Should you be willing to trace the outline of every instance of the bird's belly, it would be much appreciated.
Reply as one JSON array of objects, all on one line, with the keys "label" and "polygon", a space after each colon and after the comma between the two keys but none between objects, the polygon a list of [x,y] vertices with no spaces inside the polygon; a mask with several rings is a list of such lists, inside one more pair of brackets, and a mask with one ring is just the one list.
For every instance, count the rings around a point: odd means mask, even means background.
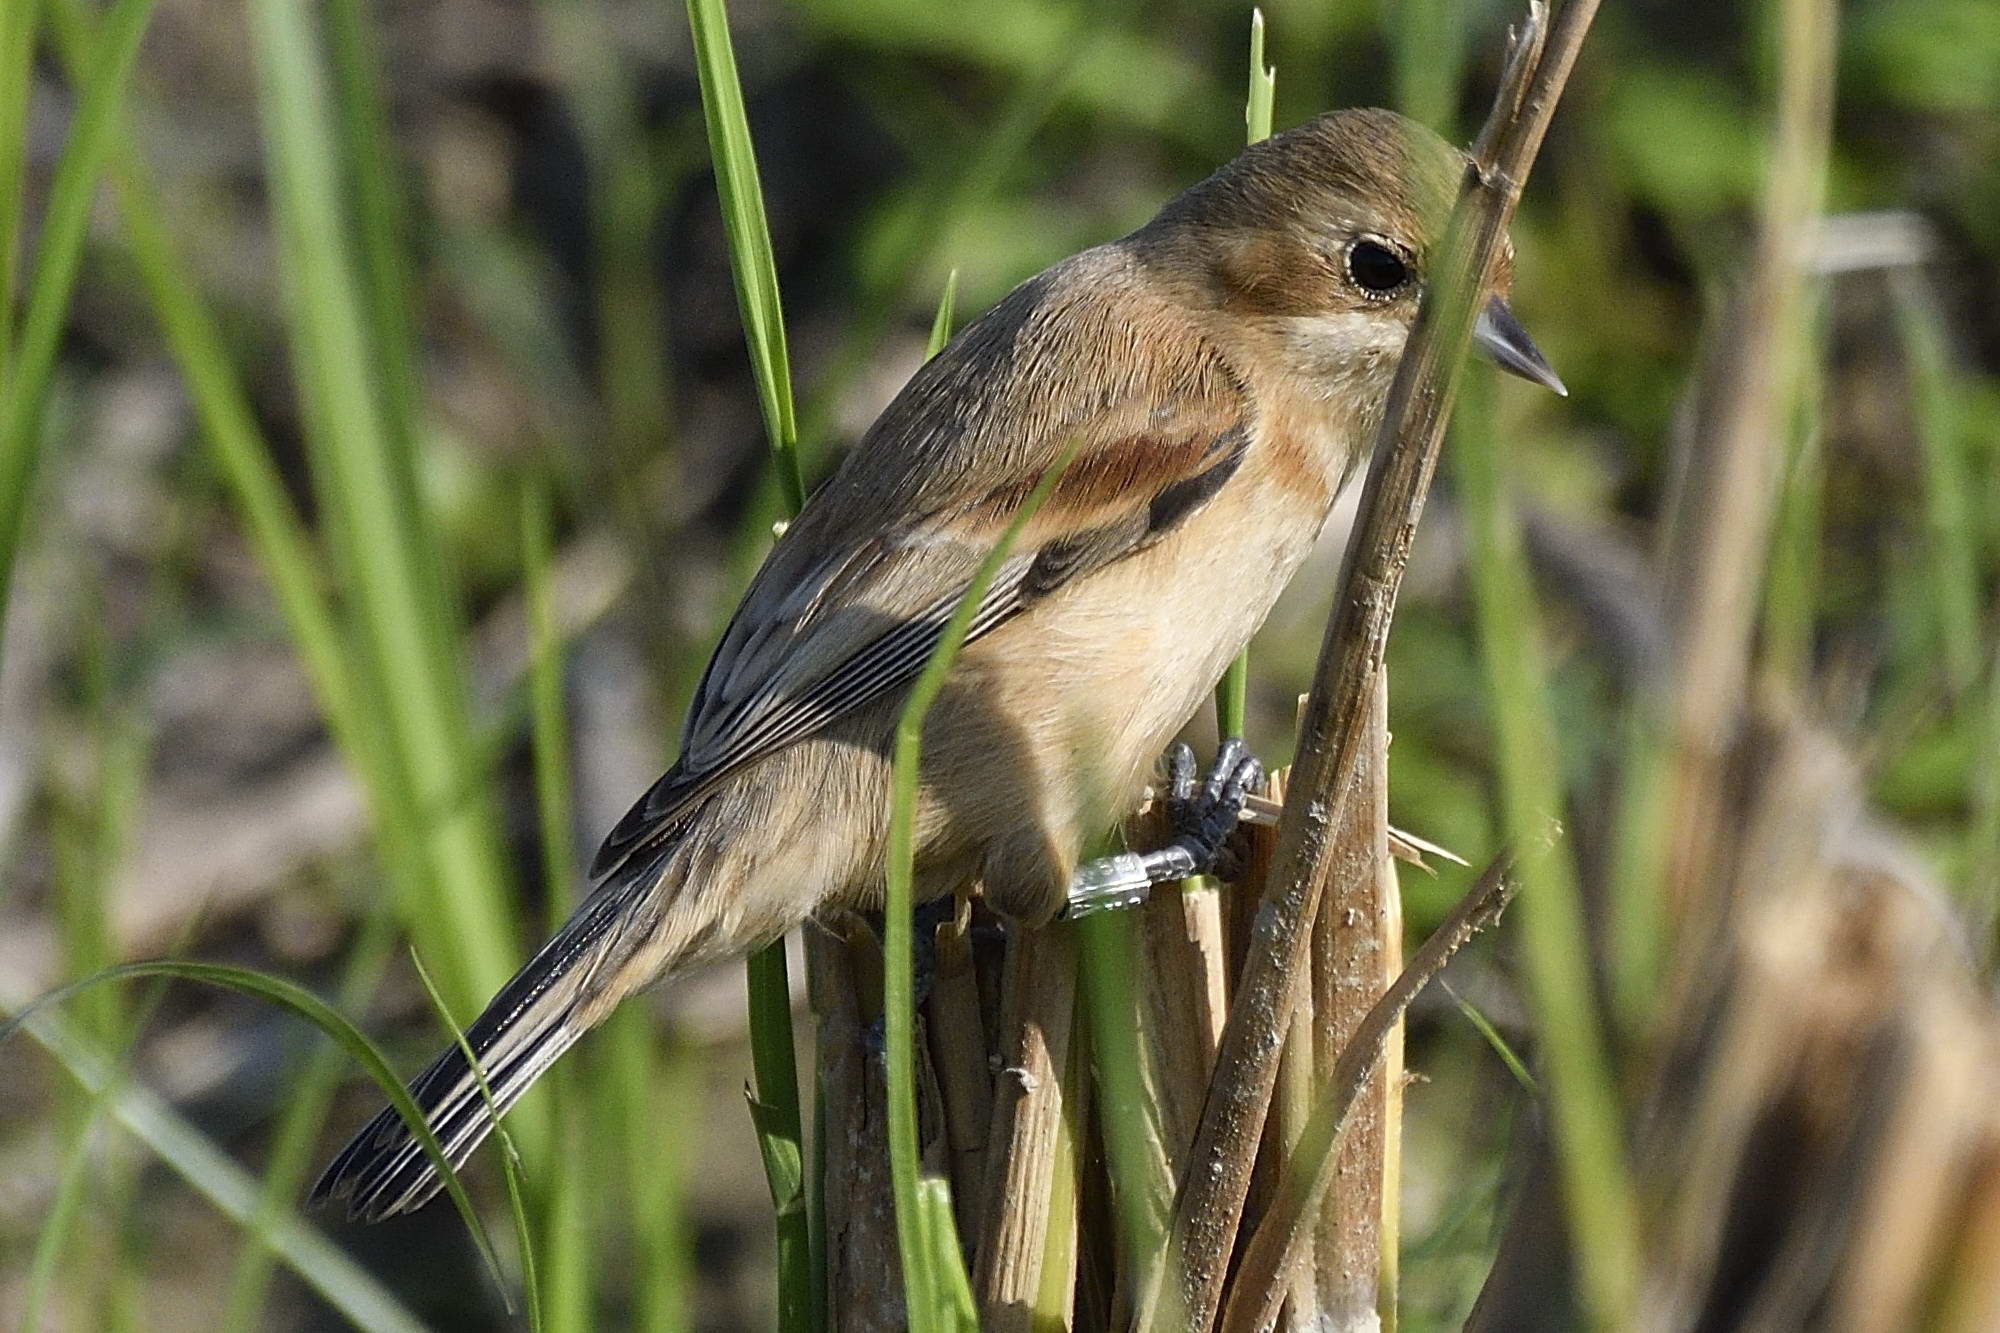
[{"label": "bird's belly", "polygon": [[[968,648],[925,728],[925,810],[919,839],[941,860],[983,858],[992,894],[995,873],[1027,883],[1022,896],[1060,894],[1081,842],[1109,827],[1133,807],[1162,749],[1208,697],[1228,663],[1249,640],[1313,544],[1325,514],[1286,492],[1248,488],[1230,504],[1212,504],[1154,547],[1082,579]],[[1034,909],[1007,908],[1033,918]]]},{"label": "bird's belly", "polygon": [[[1311,548],[1319,527],[1320,514],[1271,512],[1287,498],[1271,496],[1263,513],[1208,513],[1172,539],[1130,561],[1088,591],[1096,615],[1120,628],[1109,634],[1111,660],[1098,677],[1097,718],[1075,719],[1072,734],[1086,764],[1093,739],[1102,752],[1094,761],[1105,772],[1108,805],[1087,812],[1087,820],[1115,819],[1128,809],[1162,749],[1208,699],[1225,668],[1250,640]],[[1090,674],[1079,664],[1078,678]]]}]

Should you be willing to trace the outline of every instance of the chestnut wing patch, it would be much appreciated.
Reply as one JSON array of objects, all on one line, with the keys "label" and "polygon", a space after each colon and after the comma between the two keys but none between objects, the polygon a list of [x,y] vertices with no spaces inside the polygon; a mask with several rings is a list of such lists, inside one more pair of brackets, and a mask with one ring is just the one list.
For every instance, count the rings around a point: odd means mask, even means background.
[{"label": "chestnut wing patch", "polygon": [[[746,671],[739,655],[716,681],[718,661],[705,676],[692,710],[680,759],[613,829],[592,864],[592,878],[604,877],[639,853],[677,835],[676,818],[696,796],[736,768],[785,747],[913,680],[930,658],[986,551],[941,526],[918,523],[891,540],[874,539],[848,557],[820,561],[801,583],[766,601],[753,587],[724,641],[758,646],[765,669]],[[1079,525],[1004,561],[973,617],[967,641],[974,642],[1070,582],[1153,544],[1216,495],[1241,466],[1250,432],[1241,421],[1201,442],[1186,441],[1177,458],[1156,439],[1127,441],[1079,456],[1036,518],[1038,528],[1074,516]],[[869,608],[871,586],[896,590],[886,601],[908,603],[907,590],[925,583],[946,585],[913,615],[894,616]],[[978,530],[997,534],[1032,486],[995,491],[969,510],[1001,521],[978,523]],[[767,623],[744,623],[767,606]],[[834,582],[846,585],[829,597]]]}]

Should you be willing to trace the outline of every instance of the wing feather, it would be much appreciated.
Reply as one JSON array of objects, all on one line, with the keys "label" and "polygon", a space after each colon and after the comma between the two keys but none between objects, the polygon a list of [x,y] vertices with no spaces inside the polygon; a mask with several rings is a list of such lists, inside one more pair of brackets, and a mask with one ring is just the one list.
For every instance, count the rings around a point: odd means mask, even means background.
[{"label": "wing feather", "polygon": [[[1071,582],[1151,544],[1213,497],[1238,469],[1252,434],[1245,397],[1204,346],[1193,345],[1174,384],[1133,381],[1128,369],[1149,359],[1117,344],[1139,336],[1130,312],[1113,303],[1084,308],[1052,298],[1043,277],[1017,291],[920,372],[842,468],[785,533],[750,587],[695,692],[676,765],[621,820],[597,855],[592,874],[600,877],[667,835],[687,802],[738,767],[783,748],[914,679],[928,659],[978,567],[1039,478],[1074,440],[1082,447],[1023,536],[1021,552],[1005,561],[974,616],[968,642],[980,638]],[[1080,415],[1042,408],[1006,418],[970,414],[967,402],[1040,402],[1048,387],[1023,377],[1050,363],[1063,366],[1068,400],[1088,406]],[[968,393],[974,371],[987,380],[980,393]]]}]

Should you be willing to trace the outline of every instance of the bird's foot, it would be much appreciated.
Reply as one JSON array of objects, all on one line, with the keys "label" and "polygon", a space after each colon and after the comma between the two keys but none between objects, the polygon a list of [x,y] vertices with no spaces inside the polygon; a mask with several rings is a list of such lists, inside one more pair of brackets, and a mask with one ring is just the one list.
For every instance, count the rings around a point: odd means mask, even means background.
[{"label": "bird's foot", "polygon": [[[917,904],[913,908],[912,961],[913,1008],[920,1010],[928,996],[936,977],[936,945],[938,928],[956,911],[956,899],[948,896]],[[886,1049],[886,1015],[878,1015],[863,1029],[863,1046],[871,1055],[882,1056]],[[881,940],[886,938],[886,924],[880,912],[863,913]]]},{"label": "bird's foot", "polygon": [[1247,749],[1240,737],[1224,740],[1204,780],[1198,782],[1194,755],[1187,745],[1178,742],[1168,750],[1168,787],[1164,806],[1173,837],[1164,847],[1148,853],[1124,852],[1086,862],[1073,875],[1061,917],[1072,919],[1104,911],[1130,908],[1144,901],[1153,885],[1228,869],[1230,840],[1251,792],[1263,784],[1264,767]]}]

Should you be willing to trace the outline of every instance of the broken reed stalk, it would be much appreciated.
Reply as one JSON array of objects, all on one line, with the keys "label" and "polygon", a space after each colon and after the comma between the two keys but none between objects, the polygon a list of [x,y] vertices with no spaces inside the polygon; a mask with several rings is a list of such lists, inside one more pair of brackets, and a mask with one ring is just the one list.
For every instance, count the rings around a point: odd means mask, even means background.
[{"label": "broken reed stalk", "polygon": [[[1314,920],[1312,941],[1312,1058],[1315,1071],[1332,1071],[1377,1000],[1386,993],[1403,966],[1400,892],[1388,839],[1388,678],[1379,671],[1368,699],[1368,727],[1356,789],[1344,803],[1336,845],[1336,883],[1344,887],[1339,900],[1324,899]],[[1328,1195],[1320,1209],[1312,1276],[1319,1321],[1312,1328],[1336,1331],[1365,1328],[1380,1311],[1385,1327],[1394,1320],[1395,1185],[1399,1177],[1401,1024],[1392,1029],[1379,1072],[1360,1090],[1336,1174],[1342,1186]]]},{"label": "broken reed stalk", "polygon": [[1569,0],[1549,29],[1545,7],[1536,3],[1515,38],[1496,105],[1482,134],[1396,378],[1361,503],[1361,513],[1301,726],[1292,784],[1280,829],[1277,872],[1267,885],[1197,1137],[1173,1217],[1166,1262],[1141,1307],[1140,1328],[1207,1330],[1217,1311],[1273,1086],[1289,1012],[1289,980],[1300,971],[1315,909],[1329,875],[1332,833],[1353,774],[1366,724],[1365,699],[1379,665],[1410,545],[1432,474],[1479,301],[1495,270],[1514,207],[1596,8],[1595,0]]},{"label": "broken reed stalk", "polygon": [[1380,999],[1373,1004],[1342,1051],[1310,1118],[1302,1129],[1275,1197],[1244,1252],[1221,1324],[1223,1333],[1254,1333],[1272,1326],[1290,1284],[1291,1275],[1312,1245],[1316,1208],[1331,1178],[1341,1142],[1366,1083],[1378,1067],[1403,1012],[1418,993],[1464,943],[1496,921],[1513,893],[1504,857],[1489,866]]},{"label": "broken reed stalk", "polygon": [[[1792,718],[1766,716],[1740,734],[1724,771],[1729,793],[1704,895],[1737,907],[1689,956],[1653,1050],[1634,1149],[1649,1227],[1642,1300],[1624,1328],[1636,1333],[1814,1328],[1854,1333],[1971,1333],[2000,1326],[2000,1017],[1940,889],[1915,871],[1916,858],[1858,812],[1866,806],[1855,763],[1834,742]],[[1554,1207],[1552,1173],[1532,1175],[1468,1330],[1481,1333],[1568,1333],[1578,1322],[1565,1286],[1574,1261]]]},{"label": "broken reed stalk", "polygon": [[[860,973],[880,974],[879,949],[865,923],[849,912],[806,926],[809,994],[818,1020],[815,1047],[820,1114],[816,1126],[823,1169],[821,1190],[825,1262],[824,1293],[828,1333],[867,1333],[896,1326],[904,1311],[894,1204],[888,1171],[881,1071],[869,1069],[862,998],[869,989]],[[872,988],[879,994],[879,974]]]},{"label": "broken reed stalk", "polygon": [[[1201,1113],[1202,1096],[1217,1052],[1227,1008],[1227,961],[1222,894],[1212,883],[1199,881],[1159,887],[1140,909],[1143,965],[1139,970],[1143,990],[1140,1026],[1158,1086],[1161,1133],[1171,1179],[1180,1179]],[[1130,840],[1133,846],[1158,846],[1163,840],[1153,827],[1164,828],[1164,820],[1151,811],[1144,818],[1148,831]]]},{"label": "broken reed stalk", "polygon": [[927,1029],[932,1062],[944,1102],[952,1200],[961,1242],[970,1253],[979,1248],[976,1206],[983,1177],[991,1113],[992,1081],[971,945],[969,903],[961,899],[956,916],[937,927]]},{"label": "broken reed stalk", "polygon": [[[1297,1001],[1286,1037],[1274,1097],[1274,1112],[1269,1121],[1259,1167],[1264,1184],[1253,1184],[1251,1203],[1245,1217],[1261,1217],[1258,1196],[1269,1194],[1299,1140],[1310,1118],[1318,1070],[1314,1057],[1313,1033],[1315,1016],[1313,996],[1308,992]],[[1324,1327],[1340,1327],[1325,1322],[1320,1305],[1316,1272],[1310,1264],[1294,1266],[1284,1290],[1279,1293],[1282,1321],[1277,1327],[1280,1333],[1311,1333]]]},{"label": "broken reed stalk", "polygon": [[[1062,1154],[1074,1155],[1075,1134],[1064,1127],[1076,1109],[1065,1104],[1077,980],[1076,941],[1072,930],[1054,929],[1010,931],[1007,943],[1000,1022],[1001,1060],[995,1087],[983,1193],[978,1210],[980,1243],[973,1278],[974,1296],[985,1333],[1033,1329],[1052,1218],[1060,1213],[1053,1196]],[[1074,1192],[1067,1201],[1073,1227]]]},{"label": "broken reed stalk", "polygon": [[[1281,1062],[1271,1125],[1267,1129],[1245,1217],[1254,1230],[1263,1204],[1290,1168],[1315,1106],[1316,1095],[1371,1009],[1401,970],[1401,912],[1387,819],[1387,673],[1378,673],[1368,704],[1369,719],[1361,765],[1335,835],[1335,874],[1313,922],[1310,966],[1295,985],[1310,985],[1296,1000]],[[1280,1327],[1286,1333],[1338,1333],[1393,1325],[1395,1296],[1392,1278],[1394,1239],[1392,1186],[1398,1175],[1392,1114],[1401,1104],[1394,1092],[1401,1076],[1400,1023],[1390,1035],[1381,1066],[1358,1091],[1335,1171],[1341,1186],[1328,1192],[1314,1213],[1310,1255],[1291,1265]],[[1246,888],[1266,882],[1275,848],[1275,828],[1254,826]],[[1286,773],[1273,773],[1267,793],[1282,804]]]},{"label": "broken reed stalk", "polygon": [[[1375,1239],[1375,1309],[1380,1333],[1398,1333],[1400,1322],[1401,1272],[1401,1204],[1404,1095],[1408,1076],[1405,1055],[1406,1024],[1399,1020],[1392,1029],[1379,1072],[1381,1095],[1379,1144],[1368,1144],[1366,1149],[1379,1155],[1381,1175],[1377,1183],[1379,1229]],[[1382,965],[1389,972],[1399,973],[1405,964],[1402,947],[1404,927],[1399,875],[1392,852],[1378,863],[1381,913],[1377,928],[1384,955]],[[1335,1199],[1324,1208],[1320,1244],[1322,1273],[1343,1255],[1339,1204]],[[1354,1247],[1355,1262],[1364,1262],[1364,1256]]]}]

